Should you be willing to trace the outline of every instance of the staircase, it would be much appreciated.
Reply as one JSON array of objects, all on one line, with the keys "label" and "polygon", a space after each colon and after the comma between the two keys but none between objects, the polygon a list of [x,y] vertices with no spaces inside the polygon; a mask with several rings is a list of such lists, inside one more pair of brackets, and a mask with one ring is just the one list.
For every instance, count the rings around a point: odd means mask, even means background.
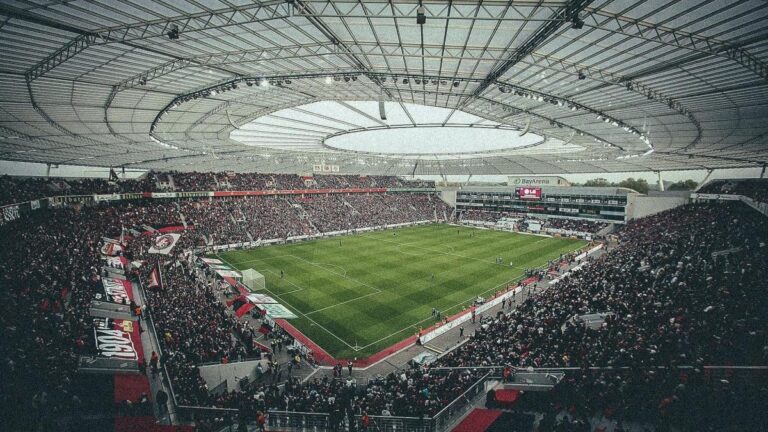
[{"label": "staircase", "polygon": [[167,174],[169,186],[171,190],[175,190],[175,183],[173,178],[171,174]]},{"label": "staircase", "polygon": [[616,226],[615,224],[611,223],[606,227],[596,233],[597,236],[604,236],[611,233],[615,230]]},{"label": "staircase", "polygon": [[314,231],[318,233],[321,232],[315,225],[312,220],[311,216],[300,204],[286,199],[286,202],[294,208],[298,215],[300,219],[306,220],[307,222]]}]

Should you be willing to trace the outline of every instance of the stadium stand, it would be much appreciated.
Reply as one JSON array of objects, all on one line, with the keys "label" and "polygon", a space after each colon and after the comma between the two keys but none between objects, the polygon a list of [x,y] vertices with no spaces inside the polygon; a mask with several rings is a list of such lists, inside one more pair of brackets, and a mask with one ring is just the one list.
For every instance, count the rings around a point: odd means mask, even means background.
[{"label": "stadium stand", "polygon": [[[296,175],[280,174],[243,173],[155,172],[151,171],[138,179],[123,179],[111,181],[101,179],[27,178],[0,176],[0,206],[54,196],[102,194],[135,192],[176,191],[182,192],[201,191],[248,190],[297,190],[311,187],[321,189],[352,188],[434,188],[434,182],[417,180],[405,180],[392,176],[321,175],[304,177]],[[162,188],[158,184],[169,184],[172,177],[174,187]]]},{"label": "stadium stand", "polygon": [[[738,203],[688,205],[629,223],[619,233],[621,244],[510,312],[487,318],[487,326],[429,368],[415,368],[374,380],[358,390],[336,380],[288,381],[281,390],[273,384],[257,384],[242,392],[210,395],[195,366],[203,362],[249,357],[259,350],[251,341],[255,330],[232,318],[214,296],[215,287],[199,277],[181,255],[146,255],[150,237],[134,238],[124,256],[147,263],[132,275],[145,279],[155,263],[166,268],[166,282],[176,289],[147,293],[165,354],[160,363],[167,368],[181,404],[237,408],[243,422],[257,410],[290,410],[329,413],[335,418],[364,413],[420,417],[431,416],[473,384],[481,374],[470,366],[580,368],[547,396],[522,398],[521,405],[546,415],[542,421],[575,425],[607,412],[614,421],[636,421],[660,427],[676,426],[685,430],[728,429],[756,430],[765,425],[765,376],[734,382],[714,378],[705,366],[767,364],[768,353],[763,322],[768,302],[763,294],[768,263],[766,218]],[[181,214],[196,228],[182,232],[179,252],[213,237],[215,243],[257,238],[273,238],[303,232],[345,229],[371,224],[431,219],[443,204],[424,194],[319,196],[309,200],[262,198],[169,202],[147,201],[67,207],[34,213],[0,227],[6,247],[0,249],[3,314],[3,379],[4,410],[13,407],[18,424],[51,424],[54,413],[66,412],[78,404],[81,381],[74,378],[75,356],[94,350],[89,338],[88,303],[100,289],[97,246],[102,236],[120,237],[122,227],[181,225]],[[610,310],[612,314],[595,330],[573,322],[574,315]],[[220,428],[222,419],[198,419],[199,427]],[[300,218],[299,205],[314,223]],[[731,251],[714,259],[712,252]],[[443,366],[469,369],[440,370]],[[626,367],[629,371],[601,370]],[[351,205],[356,211],[338,211]],[[546,273],[533,274],[543,280]]]},{"label": "stadium stand", "polygon": [[741,195],[749,197],[756,201],[764,203],[768,202],[768,179],[762,178],[755,178],[753,179],[736,179],[712,180],[700,188],[697,192],[701,193],[716,194],[726,194]]}]

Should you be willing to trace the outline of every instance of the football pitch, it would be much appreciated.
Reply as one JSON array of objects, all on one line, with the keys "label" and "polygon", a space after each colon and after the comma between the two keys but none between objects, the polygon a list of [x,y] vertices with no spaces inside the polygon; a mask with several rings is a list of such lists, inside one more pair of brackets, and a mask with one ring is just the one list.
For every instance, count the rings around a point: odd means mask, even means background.
[{"label": "football pitch", "polygon": [[[371,232],[284,245],[221,253],[218,257],[238,270],[253,268],[265,276],[267,293],[279,301],[299,317],[289,322],[336,358],[367,357],[435,323],[432,313],[433,306],[448,316],[463,310],[478,296],[489,296],[509,283],[524,279],[524,269],[546,265],[547,261],[586,245],[583,241],[433,224],[390,230]],[[496,263],[497,257],[503,257],[503,264]]]}]

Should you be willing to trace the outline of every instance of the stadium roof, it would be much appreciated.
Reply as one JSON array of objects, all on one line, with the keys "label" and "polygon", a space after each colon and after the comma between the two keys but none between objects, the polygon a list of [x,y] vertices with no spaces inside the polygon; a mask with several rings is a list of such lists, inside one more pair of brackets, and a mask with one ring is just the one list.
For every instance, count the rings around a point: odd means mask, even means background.
[{"label": "stadium roof", "polygon": [[[0,159],[65,164],[184,170],[310,172],[316,164],[338,165],[340,172],[375,174],[550,174],[760,166],[768,161],[768,5],[764,0],[636,1],[427,1],[383,1],[116,0],[106,1],[2,0],[0,8]],[[505,130],[511,145],[489,148],[468,147],[457,152],[397,151],[331,145],[334,138],[419,126]],[[381,120],[378,103],[382,101],[389,120]]]}]

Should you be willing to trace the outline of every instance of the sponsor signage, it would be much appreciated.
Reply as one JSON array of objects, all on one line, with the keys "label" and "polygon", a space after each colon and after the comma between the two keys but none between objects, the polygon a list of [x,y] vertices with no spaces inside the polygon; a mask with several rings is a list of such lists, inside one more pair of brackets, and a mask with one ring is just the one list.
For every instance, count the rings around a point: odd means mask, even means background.
[{"label": "sponsor signage", "polygon": [[542,191],[540,187],[517,187],[517,193],[520,199],[541,199]]},{"label": "sponsor signage", "polygon": [[558,186],[565,187],[570,186],[570,183],[562,177],[552,176],[527,176],[523,177],[519,176],[510,176],[508,179],[508,185],[513,186]]},{"label": "sponsor signage", "polygon": [[322,172],[326,173],[331,172],[339,172],[340,170],[340,166],[338,165],[332,165],[326,164],[322,163],[324,164],[314,164],[313,167],[313,172]]}]

